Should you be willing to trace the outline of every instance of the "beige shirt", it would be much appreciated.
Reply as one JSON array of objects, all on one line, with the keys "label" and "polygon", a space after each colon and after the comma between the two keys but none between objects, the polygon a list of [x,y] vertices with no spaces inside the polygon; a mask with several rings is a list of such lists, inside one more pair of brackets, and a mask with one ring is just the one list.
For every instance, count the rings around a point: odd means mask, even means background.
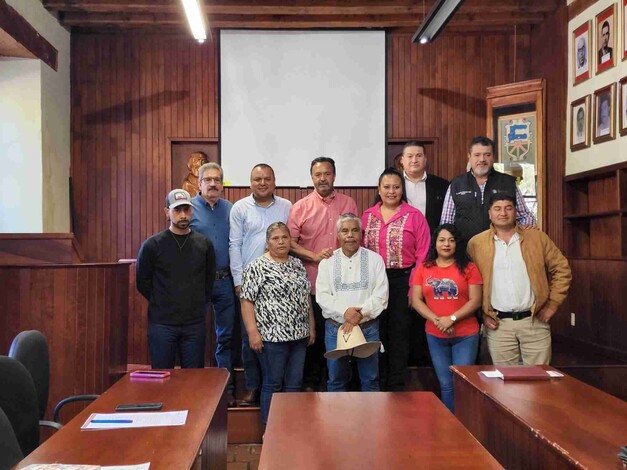
[{"label": "beige shirt", "polygon": [[494,310],[505,312],[516,312],[530,310],[535,300],[525,262],[522,255],[519,235],[515,232],[508,244],[494,234],[494,244],[493,279],[491,289],[491,303]]}]

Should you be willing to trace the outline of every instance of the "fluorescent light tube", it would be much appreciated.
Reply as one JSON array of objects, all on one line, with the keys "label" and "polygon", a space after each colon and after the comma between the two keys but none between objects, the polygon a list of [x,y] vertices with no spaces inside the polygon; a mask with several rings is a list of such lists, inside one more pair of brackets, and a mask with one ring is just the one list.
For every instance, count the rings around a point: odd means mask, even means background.
[{"label": "fluorescent light tube", "polygon": [[204,17],[204,12],[199,3],[200,0],[182,0],[183,5],[192,34],[197,41],[202,43],[207,39]]}]

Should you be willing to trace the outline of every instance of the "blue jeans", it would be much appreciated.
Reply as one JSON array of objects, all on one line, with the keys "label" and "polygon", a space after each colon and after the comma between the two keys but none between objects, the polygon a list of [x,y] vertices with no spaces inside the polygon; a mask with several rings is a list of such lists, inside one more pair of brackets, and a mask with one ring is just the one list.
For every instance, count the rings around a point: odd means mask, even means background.
[{"label": "blue jeans", "polygon": [[206,332],[205,321],[184,325],[168,325],[148,322],[148,341],[151,359],[151,367],[154,369],[171,369],[175,367],[175,363],[177,352],[180,354],[180,363],[182,368],[204,368],[204,357]]},{"label": "blue jeans", "polygon": [[214,316],[214,326],[217,342],[215,356],[218,367],[227,369],[230,374],[229,382],[227,386],[227,393],[233,394],[234,390],[234,386],[232,360],[232,341],[235,318],[235,297],[233,284],[231,275],[214,282],[212,300]]},{"label": "blue jeans", "polygon": [[468,336],[442,338],[427,334],[427,341],[434,368],[441,387],[441,397],[442,401],[449,410],[454,413],[454,401],[453,378],[452,372],[448,369],[450,365],[474,365],[476,361],[479,341],[479,333]]},{"label": "blue jeans", "polygon": [[276,392],[296,392],[300,391],[308,339],[304,338],[300,340],[284,342],[263,342],[262,352],[258,354],[262,372],[262,384],[260,400],[262,423],[266,427],[272,396]]},{"label": "blue jeans", "polygon": [[[346,391],[346,387],[350,379],[351,367],[349,357],[346,356],[338,359],[327,359],[327,364],[329,376],[327,384],[327,391]],[[379,369],[378,352],[366,358],[353,358],[357,364],[362,391],[379,391]],[[325,321],[325,338],[326,352],[337,348],[337,337],[339,326],[334,325],[331,321]],[[379,341],[379,328],[378,321],[375,321],[362,329],[366,341]]]},{"label": "blue jeans", "polygon": [[259,390],[261,381],[259,359],[256,353],[250,349],[249,339],[243,320],[241,322],[241,332],[242,346],[241,350],[242,358],[242,364],[244,368],[245,384],[247,391]]}]

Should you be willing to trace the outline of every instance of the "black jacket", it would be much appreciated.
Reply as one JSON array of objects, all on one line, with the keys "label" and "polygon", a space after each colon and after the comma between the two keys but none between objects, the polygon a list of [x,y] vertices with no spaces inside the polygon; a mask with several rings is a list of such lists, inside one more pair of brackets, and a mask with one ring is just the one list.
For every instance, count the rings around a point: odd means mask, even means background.
[{"label": "black jacket", "polygon": [[448,180],[445,179],[432,174],[428,174],[425,184],[426,192],[426,210],[425,217],[432,232],[440,223],[444,200],[449,184]]}]

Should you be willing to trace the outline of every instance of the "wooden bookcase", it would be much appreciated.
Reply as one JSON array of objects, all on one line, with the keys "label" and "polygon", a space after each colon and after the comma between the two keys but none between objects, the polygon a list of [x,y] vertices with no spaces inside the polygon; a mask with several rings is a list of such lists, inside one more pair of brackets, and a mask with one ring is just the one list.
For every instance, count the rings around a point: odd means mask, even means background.
[{"label": "wooden bookcase", "polygon": [[627,259],[627,162],[565,177],[564,226],[568,257],[572,258],[615,259]]}]

